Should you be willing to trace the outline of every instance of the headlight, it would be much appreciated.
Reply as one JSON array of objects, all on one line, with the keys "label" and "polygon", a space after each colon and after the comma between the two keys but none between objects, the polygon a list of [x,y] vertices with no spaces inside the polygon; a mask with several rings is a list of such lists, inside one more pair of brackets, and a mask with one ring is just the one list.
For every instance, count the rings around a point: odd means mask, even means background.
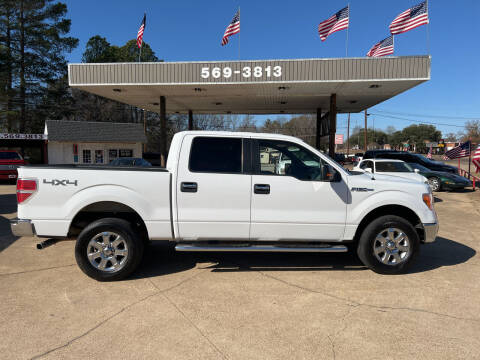
[{"label": "headlight", "polygon": [[422,199],[426,206],[431,210],[433,210],[433,197],[432,193],[426,193],[422,194]]}]

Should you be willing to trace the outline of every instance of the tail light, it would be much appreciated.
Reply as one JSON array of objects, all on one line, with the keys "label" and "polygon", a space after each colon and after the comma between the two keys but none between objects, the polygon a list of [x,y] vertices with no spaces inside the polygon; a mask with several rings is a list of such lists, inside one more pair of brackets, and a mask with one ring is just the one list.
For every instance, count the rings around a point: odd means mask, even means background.
[{"label": "tail light", "polygon": [[37,191],[37,182],[36,180],[28,179],[18,179],[17,182],[17,187],[16,191],[17,199],[17,203],[19,204],[25,201]]}]

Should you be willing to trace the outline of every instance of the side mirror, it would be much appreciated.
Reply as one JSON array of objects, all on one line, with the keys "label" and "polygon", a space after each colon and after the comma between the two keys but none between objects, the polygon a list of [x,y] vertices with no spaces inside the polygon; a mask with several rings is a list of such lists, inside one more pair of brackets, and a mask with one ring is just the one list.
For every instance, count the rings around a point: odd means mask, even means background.
[{"label": "side mirror", "polygon": [[331,166],[327,164],[325,164],[324,167],[324,181],[331,182],[337,182],[341,180],[341,175]]},{"label": "side mirror", "polygon": [[369,173],[373,173],[372,168],[365,168],[364,171]]},{"label": "side mirror", "polygon": [[414,169],[414,172],[418,174],[420,171],[419,169]]}]

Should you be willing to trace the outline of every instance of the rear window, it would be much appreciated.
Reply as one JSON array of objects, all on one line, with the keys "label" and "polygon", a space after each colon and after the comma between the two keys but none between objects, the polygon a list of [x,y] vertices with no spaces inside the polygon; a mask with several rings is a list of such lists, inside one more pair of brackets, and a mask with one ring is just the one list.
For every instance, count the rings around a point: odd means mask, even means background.
[{"label": "rear window", "polygon": [[22,160],[21,156],[18,153],[14,152],[0,152],[0,159],[5,160]]},{"label": "rear window", "polygon": [[233,173],[242,173],[242,138],[229,138],[207,137],[195,137],[192,142],[189,166],[190,171],[195,172]]}]

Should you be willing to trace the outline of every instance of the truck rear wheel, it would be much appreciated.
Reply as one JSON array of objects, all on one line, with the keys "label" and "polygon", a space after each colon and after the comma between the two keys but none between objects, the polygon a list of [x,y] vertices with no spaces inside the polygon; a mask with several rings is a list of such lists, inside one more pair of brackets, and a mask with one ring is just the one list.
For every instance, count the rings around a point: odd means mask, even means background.
[{"label": "truck rear wheel", "polygon": [[400,274],[405,272],[414,261],[419,251],[419,247],[420,241],[417,233],[412,225],[406,220],[400,217],[391,215],[387,215],[378,218],[373,221],[364,229],[358,242],[357,253],[363,264],[375,272],[382,274]]},{"label": "truck rear wheel", "polygon": [[88,225],[78,236],[75,248],[75,257],[78,265],[83,272],[90,277],[99,281],[111,281],[124,279],[132,273],[138,266],[142,259],[144,245],[142,240],[135,234],[130,223],[126,220],[115,218],[105,218],[96,221]]}]

